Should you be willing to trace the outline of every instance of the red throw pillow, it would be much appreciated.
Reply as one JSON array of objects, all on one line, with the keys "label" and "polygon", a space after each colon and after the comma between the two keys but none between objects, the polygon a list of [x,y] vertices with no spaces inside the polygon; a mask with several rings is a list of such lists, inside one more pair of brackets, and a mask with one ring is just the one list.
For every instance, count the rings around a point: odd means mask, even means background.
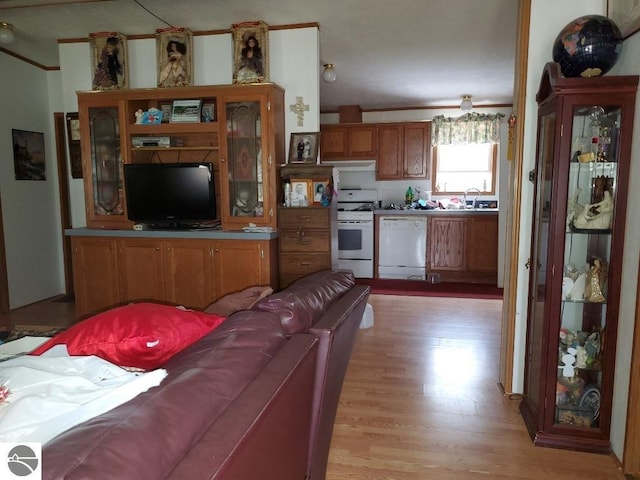
[{"label": "red throw pillow", "polygon": [[33,355],[39,355],[58,344],[66,344],[69,355],[95,355],[120,366],[141,368],[147,370],[157,368],[178,352],[194,342],[221,324],[226,317],[199,312],[171,306],[149,303],[138,303],[112,309],[96,315],[80,322],[55,336],[32,352]]}]

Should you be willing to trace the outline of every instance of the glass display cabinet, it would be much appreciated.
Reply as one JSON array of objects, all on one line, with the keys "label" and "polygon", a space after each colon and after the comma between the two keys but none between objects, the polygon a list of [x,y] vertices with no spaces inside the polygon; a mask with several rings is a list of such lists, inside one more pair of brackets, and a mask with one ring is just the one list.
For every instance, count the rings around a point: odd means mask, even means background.
[{"label": "glass display cabinet", "polygon": [[285,159],[283,147],[284,120],[281,116],[282,109],[273,107],[283,104],[282,91],[266,84],[253,94],[223,98],[224,107],[222,110],[224,117],[222,125],[226,125],[225,146],[226,158],[221,158],[222,222],[225,229],[239,229],[251,225],[277,228],[276,199],[279,166]]},{"label": "glass display cabinet", "polygon": [[587,78],[563,78],[557,64],[551,63],[545,67],[537,96],[539,108],[536,168],[529,176],[535,184],[531,252],[527,266],[530,270],[524,396],[519,408],[535,445],[605,453],[610,451],[609,439],[625,220],[635,99],[638,76],[618,76]]},{"label": "glass display cabinet", "polygon": [[123,185],[123,156],[120,113],[121,109],[117,102],[112,104],[84,106],[80,109],[80,126],[87,131],[82,137],[87,140],[83,145],[83,174],[85,178],[85,205],[87,216],[87,226],[91,228],[118,228],[127,223],[125,213],[125,199]]}]

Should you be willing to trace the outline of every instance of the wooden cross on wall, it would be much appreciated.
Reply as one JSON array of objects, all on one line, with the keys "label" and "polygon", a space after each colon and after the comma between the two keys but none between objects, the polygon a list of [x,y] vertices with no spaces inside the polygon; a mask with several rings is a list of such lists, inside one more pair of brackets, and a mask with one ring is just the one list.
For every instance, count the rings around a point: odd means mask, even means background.
[{"label": "wooden cross on wall", "polygon": [[300,127],[304,125],[304,112],[309,110],[309,105],[304,104],[303,97],[297,96],[295,104],[290,105],[290,111],[294,112],[297,116],[297,125]]}]

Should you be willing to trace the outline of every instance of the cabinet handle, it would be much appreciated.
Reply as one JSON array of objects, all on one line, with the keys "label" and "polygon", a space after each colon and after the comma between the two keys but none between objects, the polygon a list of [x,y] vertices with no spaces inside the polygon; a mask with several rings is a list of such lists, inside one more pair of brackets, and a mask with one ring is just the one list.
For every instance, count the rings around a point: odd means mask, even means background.
[{"label": "cabinet handle", "polygon": [[309,262],[299,262],[299,267],[302,268],[309,268],[311,265],[311,263]]},{"label": "cabinet handle", "polygon": [[311,221],[311,217],[308,215],[304,215],[299,217],[299,221],[304,222],[309,222]]},{"label": "cabinet handle", "polygon": [[219,248],[215,248],[214,251],[215,253],[219,253],[220,251],[220,249]]},{"label": "cabinet handle", "polygon": [[224,158],[220,158],[220,162],[225,162],[226,160]]}]

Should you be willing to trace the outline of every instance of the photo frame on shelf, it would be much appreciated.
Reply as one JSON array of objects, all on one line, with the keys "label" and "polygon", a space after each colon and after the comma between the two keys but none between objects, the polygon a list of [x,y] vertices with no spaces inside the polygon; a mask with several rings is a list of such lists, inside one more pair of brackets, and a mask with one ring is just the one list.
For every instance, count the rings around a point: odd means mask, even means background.
[{"label": "photo frame on shelf", "polygon": [[216,106],[214,102],[207,101],[202,104],[201,115],[201,121],[207,123],[216,121]]},{"label": "photo frame on shelf", "polygon": [[43,133],[12,129],[12,135],[14,155],[15,180],[46,180],[45,146]]},{"label": "photo frame on shelf", "polygon": [[171,103],[163,103],[159,105],[159,109],[160,109],[162,113],[162,117],[161,122],[163,123],[167,123],[170,121],[171,117],[173,104]]},{"label": "photo frame on shelf", "polygon": [[83,178],[81,153],[80,134],[80,127],[79,116],[77,112],[71,112],[66,114],[67,137],[68,143],[70,169],[72,178],[79,179]]},{"label": "photo frame on shelf", "polygon": [[91,55],[91,63],[93,75],[92,86],[92,90],[112,90],[126,88],[128,87],[127,41],[125,36],[117,32],[95,32],[89,34],[89,39]]},{"label": "photo frame on shelf", "polygon": [[182,87],[191,85],[193,76],[192,41],[192,32],[185,28],[172,27],[170,28],[160,29],[156,30],[157,74],[157,86],[161,88],[170,87]]},{"label": "photo frame on shelf", "polygon": [[173,102],[170,120],[171,123],[196,123],[201,121],[201,100],[190,100],[176,100]]},{"label": "photo frame on shelf", "polygon": [[640,30],[640,0],[607,0],[607,15],[620,29],[623,39],[626,39]]},{"label": "photo frame on shelf", "polygon": [[291,207],[305,207],[313,203],[313,188],[311,179],[303,179],[298,178],[294,179],[291,179]]},{"label": "photo frame on shelf", "polygon": [[268,28],[267,24],[261,21],[253,21],[243,23],[233,24],[231,30],[234,44],[233,83],[241,84],[269,82]]},{"label": "photo frame on shelf", "polygon": [[321,205],[328,204],[326,199],[330,199],[331,195],[330,188],[330,179],[316,181],[315,179],[312,183],[313,193],[313,203],[316,205]]},{"label": "photo frame on shelf", "polygon": [[291,132],[288,163],[299,164],[317,164],[318,163],[319,132]]}]

